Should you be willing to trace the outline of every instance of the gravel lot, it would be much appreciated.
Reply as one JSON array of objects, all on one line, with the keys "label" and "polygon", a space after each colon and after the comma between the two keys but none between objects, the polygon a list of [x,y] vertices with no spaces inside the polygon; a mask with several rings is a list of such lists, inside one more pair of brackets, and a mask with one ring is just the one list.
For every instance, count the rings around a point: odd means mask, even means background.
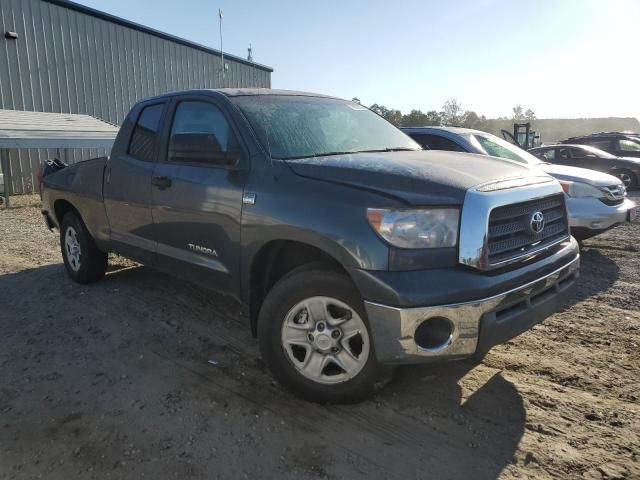
[{"label": "gravel lot", "polygon": [[36,197],[13,197],[15,208],[0,213],[0,479],[141,478],[330,478],[577,478],[600,479],[640,478],[640,224],[623,226],[585,243],[581,278],[565,309],[512,342],[495,348],[480,365],[463,362],[398,369],[388,386],[372,400],[353,406],[321,406],[305,403],[282,391],[263,367],[244,311],[230,300],[114,256],[106,280],[89,287],[72,284],[62,266],[57,237],[43,227]]}]

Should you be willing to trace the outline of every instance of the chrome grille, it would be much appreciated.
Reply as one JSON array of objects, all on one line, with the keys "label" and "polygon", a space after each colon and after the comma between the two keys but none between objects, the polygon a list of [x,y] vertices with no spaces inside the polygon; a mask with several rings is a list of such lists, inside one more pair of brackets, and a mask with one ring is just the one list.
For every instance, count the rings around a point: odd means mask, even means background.
[{"label": "chrome grille", "polygon": [[[491,211],[488,230],[488,259],[490,266],[513,260],[554,244],[565,239],[569,236],[569,230],[563,193],[551,196],[529,201],[498,207]],[[544,224],[542,229],[537,233],[532,225],[532,217],[537,212],[541,212],[544,217]]]}]

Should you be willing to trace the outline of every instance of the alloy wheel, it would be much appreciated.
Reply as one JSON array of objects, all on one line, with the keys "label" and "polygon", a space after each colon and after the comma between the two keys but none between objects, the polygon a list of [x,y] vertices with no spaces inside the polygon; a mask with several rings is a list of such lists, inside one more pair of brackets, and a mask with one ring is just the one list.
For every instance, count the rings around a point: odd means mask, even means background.
[{"label": "alloy wheel", "polygon": [[345,303],[331,297],[311,297],[298,302],[286,315],[282,328],[281,341],[288,358],[299,372],[308,379],[321,384],[334,384],[346,381],[356,376],[363,369],[369,357],[370,341],[365,323],[356,311]]},{"label": "alloy wheel", "polygon": [[73,227],[69,226],[65,233],[65,249],[68,262],[73,271],[77,272],[80,268],[81,264],[81,248],[80,243],[78,239],[78,235],[76,231]]}]

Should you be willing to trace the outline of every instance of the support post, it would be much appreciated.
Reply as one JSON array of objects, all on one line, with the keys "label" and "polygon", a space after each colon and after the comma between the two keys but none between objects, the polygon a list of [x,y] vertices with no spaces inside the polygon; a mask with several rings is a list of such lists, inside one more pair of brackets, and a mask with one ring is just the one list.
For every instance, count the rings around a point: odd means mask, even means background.
[{"label": "support post", "polygon": [[4,177],[4,188],[5,208],[10,208],[10,192],[12,189],[11,177],[9,157],[9,149],[0,149],[0,160]]}]

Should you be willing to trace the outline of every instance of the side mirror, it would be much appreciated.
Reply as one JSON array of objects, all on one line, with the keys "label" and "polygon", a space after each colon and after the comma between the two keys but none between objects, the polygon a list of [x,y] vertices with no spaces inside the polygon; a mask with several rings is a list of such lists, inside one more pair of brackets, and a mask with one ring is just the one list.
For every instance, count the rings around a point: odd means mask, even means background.
[{"label": "side mirror", "polygon": [[227,152],[223,154],[223,162],[220,163],[231,169],[234,169],[239,167],[240,162],[242,155],[240,152]]}]

